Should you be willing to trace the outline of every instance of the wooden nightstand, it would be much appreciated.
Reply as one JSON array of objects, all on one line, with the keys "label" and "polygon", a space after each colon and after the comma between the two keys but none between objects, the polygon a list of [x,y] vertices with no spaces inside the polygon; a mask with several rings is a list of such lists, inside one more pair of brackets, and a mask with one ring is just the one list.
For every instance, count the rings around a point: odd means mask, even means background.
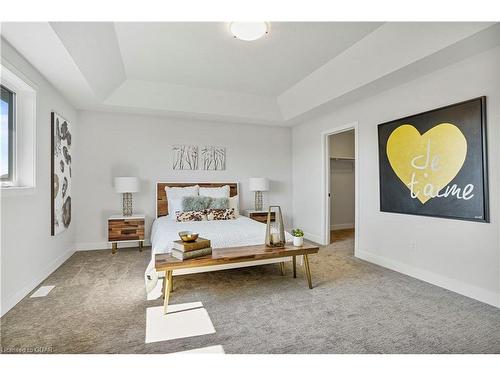
[{"label": "wooden nightstand", "polygon": [[[268,211],[245,210],[244,212],[245,216],[246,216],[254,220],[258,221],[262,223],[267,223],[267,219]],[[271,212],[271,221],[275,221],[275,212]]]},{"label": "wooden nightstand", "polygon": [[145,215],[139,214],[135,214],[131,216],[114,215],[108,218],[108,242],[112,243],[112,253],[115,254],[117,249],[118,242],[124,242],[139,241],[139,250],[142,251],[145,229]]}]

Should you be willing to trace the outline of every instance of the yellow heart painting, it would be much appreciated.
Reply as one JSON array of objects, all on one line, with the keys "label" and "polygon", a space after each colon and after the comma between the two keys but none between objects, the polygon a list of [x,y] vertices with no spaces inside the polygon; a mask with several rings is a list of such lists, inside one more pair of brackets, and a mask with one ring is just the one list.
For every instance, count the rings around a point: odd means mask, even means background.
[{"label": "yellow heart painting", "polygon": [[423,134],[410,124],[401,125],[392,132],[387,142],[386,152],[390,165],[398,177],[408,188],[412,198],[416,198],[423,204],[435,196],[453,180],[463,166],[467,153],[467,140],[459,128],[451,123],[440,123]]}]

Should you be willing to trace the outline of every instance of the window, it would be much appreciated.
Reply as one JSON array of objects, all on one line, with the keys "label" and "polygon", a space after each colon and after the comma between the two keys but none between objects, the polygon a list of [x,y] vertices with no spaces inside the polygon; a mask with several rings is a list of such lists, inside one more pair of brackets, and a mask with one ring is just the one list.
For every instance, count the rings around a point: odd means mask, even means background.
[{"label": "window", "polygon": [[2,194],[13,195],[30,193],[35,188],[36,170],[36,86],[24,75],[3,59],[0,67],[2,72],[0,86],[1,91],[0,110],[1,127],[0,132],[0,187]]},{"label": "window", "polygon": [[14,182],[14,166],[15,160],[14,143],[15,121],[15,94],[11,91],[2,85],[1,86],[0,116],[1,124],[0,136],[1,134],[0,149],[1,162],[0,169],[0,178],[2,182]]}]

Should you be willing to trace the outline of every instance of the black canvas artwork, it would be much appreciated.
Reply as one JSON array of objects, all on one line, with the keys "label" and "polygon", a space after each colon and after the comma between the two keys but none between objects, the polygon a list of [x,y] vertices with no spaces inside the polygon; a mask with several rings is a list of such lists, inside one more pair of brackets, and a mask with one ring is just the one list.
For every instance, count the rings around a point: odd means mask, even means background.
[{"label": "black canvas artwork", "polygon": [[482,97],[378,125],[380,186],[380,211],[485,222],[489,222],[486,135],[486,97]]}]

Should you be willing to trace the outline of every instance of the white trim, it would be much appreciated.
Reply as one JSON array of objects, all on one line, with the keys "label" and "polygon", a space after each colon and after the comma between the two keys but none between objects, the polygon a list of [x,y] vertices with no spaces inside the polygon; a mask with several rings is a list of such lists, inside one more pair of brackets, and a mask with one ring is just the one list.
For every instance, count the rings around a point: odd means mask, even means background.
[{"label": "white trim", "polygon": [[118,214],[112,215],[108,217],[108,221],[111,220],[123,220],[140,219],[144,219],[145,221],[146,216],[145,214],[139,213],[134,213],[134,214],[127,216],[126,216],[122,214]]},{"label": "white trim", "polygon": [[68,259],[73,255],[75,251],[73,247],[72,247],[54,261],[44,268],[41,271],[37,276],[34,276],[32,280],[27,282],[19,291],[8,297],[2,302],[1,311],[1,317],[10,310],[26,296],[29,294],[53,272],[58,268]]},{"label": "white trim", "polygon": [[322,184],[322,228],[321,239],[315,242],[325,245],[330,244],[330,210],[328,196],[330,181],[330,168],[329,161],[330,161],[328,136],[350,130],[354,130],[355,136],[355,155],[354,159],[355,177],[355,232],[355,240],[354,247],[356,252],[358,248],[359,240],[359,198],[359,161],[358,138],[358,121],[354,121],[328,130],[321,133],[322,140],[322,161],[323,165]]},{"label": "white trim", "polygon": [[463,295],[500,308],[500,301],[499,303],[500,294],[495,293],[479,287],[469,284],[428,271],[394,260],[364,251],[359,250],[355,252],[355,256],[358,258],[398,272],[446,289]]},{"label": "white trim", "polygon": [[0,67],[2,73],[0,81],[7,88],[15,93],[15,119],[14,142],[14,162],[13,167],[14,179],[10,185],[2,184],[1,191],[9,191],[8,196],[15,195],[15,192],[19,190],[23,194],[27,189],[32,189],[36,187],[37,159],[37,99],[38,87],[21,72],[16,69],[14,65],[10,63],[2,57]]},{"label": "white trim", "polygon": [[330,230],[336,230],[347,229],[351,229],[355,228],[355,224],[353,223],[343,223],[339,224],[334,224],[330,225]]},{"label": "white trim", "polygon": [[318,244],[321,244],[322,242],[322,237],[315,234],[310,233],[308,232],[304,232],[304,238],[307,240],[314,242]]},{"label": "white trim", "polygon": [[[111,242],[104,241],[106,242],[79,243],[76,243],[75,247],[76,251],[83,251],[104,250],[111,249]],[[142,240],[130,240],[128,241],[118,241],[118,252],[122,248],[138,247],[138,243]],[[143,242],[144,246],[150,246],[150,242],[148,239],[144,239]]]}]

